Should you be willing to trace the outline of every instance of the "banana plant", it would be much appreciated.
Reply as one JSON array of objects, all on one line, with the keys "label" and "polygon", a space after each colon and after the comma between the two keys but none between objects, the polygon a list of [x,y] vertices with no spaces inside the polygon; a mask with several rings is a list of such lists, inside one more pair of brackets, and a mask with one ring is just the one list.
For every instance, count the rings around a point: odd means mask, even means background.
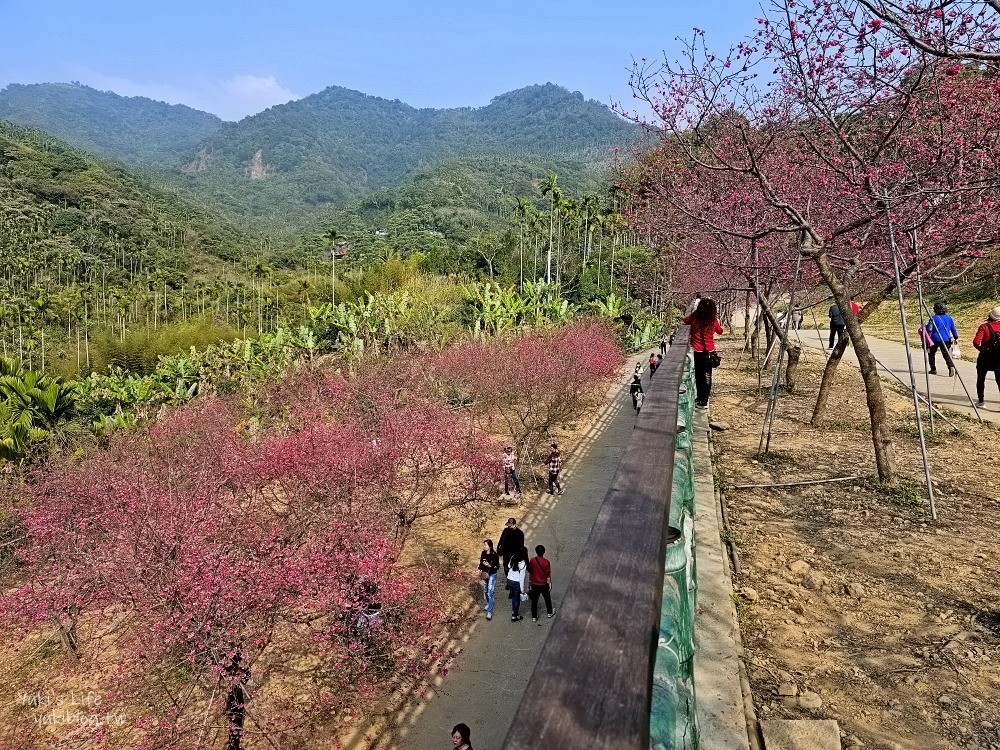
[{"label": "banana plant", "polygon": [[599,314],[611,320],[618,320],[625,312],[626,300],[622,297],[611,292],[604,300],[596,300],[590,303],[591,307]]}]

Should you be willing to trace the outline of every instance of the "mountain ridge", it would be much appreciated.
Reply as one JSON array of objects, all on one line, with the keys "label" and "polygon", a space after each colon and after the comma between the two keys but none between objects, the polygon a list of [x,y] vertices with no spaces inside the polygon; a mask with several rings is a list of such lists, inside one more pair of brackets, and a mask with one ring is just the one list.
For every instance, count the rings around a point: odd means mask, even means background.
[{"label": "mountain ridge", "polygon": [[[70,145],[104,158],[113,158],[131,166],[170,166],[224,123],[218,116],[184,105],[174,105],[144,97],[129,97],[75,83],[12,84],[0,89],[0,119],[45,131]],[[107,123],[113,119],[115,127],[107,127]]]},{"label": "mountain ridge", "polygon": [[[158,176],[209,201],[225,213],[258,230],[286,230],[301,226],[331,206],[343,205],[378,190],[401,185],[420,169],[460,156],[493,155],[522,158],[568,159],[581,168],[610,164],[613,148],[637,136],[637,128],[600,103],[551,83],[533,85],[500,94],[483,107],[422,108],[337,86],[271,108],[233,123],[185,107],[123,97],[77,85],[12,85],[0,91],[0,118],[41,128],[77,147],[139,167],[155,170]],[[165,149],[162,135],[173,127],[178,133]],[[41,112],[47,116],[45,124],[37,124]],[[146,117],[148,129],[140,127]]]}]

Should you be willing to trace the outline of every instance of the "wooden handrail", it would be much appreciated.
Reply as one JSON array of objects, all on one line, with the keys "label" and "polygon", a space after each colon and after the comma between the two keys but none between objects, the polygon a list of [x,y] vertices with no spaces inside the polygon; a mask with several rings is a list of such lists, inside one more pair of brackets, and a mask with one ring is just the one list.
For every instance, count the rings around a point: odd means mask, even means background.
[{"label": "wooden handrail", "polygon": [[648,750],[653,668],[658,640],[678,410],[678,393],[685,367],[690,331],[685,326],[678,331],[646,393],[646,399],[553,626],[521,700],[502,750]]}]

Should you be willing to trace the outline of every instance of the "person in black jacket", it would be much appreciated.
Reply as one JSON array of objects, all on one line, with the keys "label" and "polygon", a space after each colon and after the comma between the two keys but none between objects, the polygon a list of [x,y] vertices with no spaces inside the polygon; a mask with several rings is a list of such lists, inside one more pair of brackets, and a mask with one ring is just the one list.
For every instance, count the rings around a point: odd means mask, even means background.
[{"label": "person in black jacket", "polygon": [[632,398],[634,410],[638,411],[639,407],[637,395],[643,392],[641,381],[638,376],[634,376],[631,384],[630,385],[630,394]]},{"label": "person in black jacket", "polygon": [[498,542],[496,549],[497,553],[501,556],[505,573],[509,568],[511,559],[525,546],[525,541],[524,533],[518,528],[516,519],[512,517],[507,520],[505,527],[500,536]]},{"label": "person in black jacket", "polygon": [[495,592],[496,576],[500,563],[500,556],[494,549],[492,540],[486,539],[481,554],[478,568],[482,582],[485,601],[486,620],[491,620],[495,602]]}]

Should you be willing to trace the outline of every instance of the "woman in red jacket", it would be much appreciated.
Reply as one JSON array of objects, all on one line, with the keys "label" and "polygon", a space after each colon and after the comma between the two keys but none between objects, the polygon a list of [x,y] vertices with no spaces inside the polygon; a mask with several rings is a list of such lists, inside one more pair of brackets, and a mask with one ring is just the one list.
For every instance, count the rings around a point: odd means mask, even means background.
[{"label": "woman in red jacket", "polygon": [[694,355],[694,361],[696,388],[696,407],[707,408],[712,386],[712,368],[710,364],[710,352],[715,352],[714,335],[725,333],[717,318],[717,307],[715,301],[709,298],[703,298],[693,312],[684,318],[683,323],[691,325],[690,340]]},{"label": "woman in red jacket", "polygon": [[987,321],[980,325],[974,338],[973,345],[979,353],[977,360],[977,386],[978,407],[984,407],[985,381],[988,373],[993,372],[999,388],[1000,386],[1000,306],[996,306],[989,311]]}]

